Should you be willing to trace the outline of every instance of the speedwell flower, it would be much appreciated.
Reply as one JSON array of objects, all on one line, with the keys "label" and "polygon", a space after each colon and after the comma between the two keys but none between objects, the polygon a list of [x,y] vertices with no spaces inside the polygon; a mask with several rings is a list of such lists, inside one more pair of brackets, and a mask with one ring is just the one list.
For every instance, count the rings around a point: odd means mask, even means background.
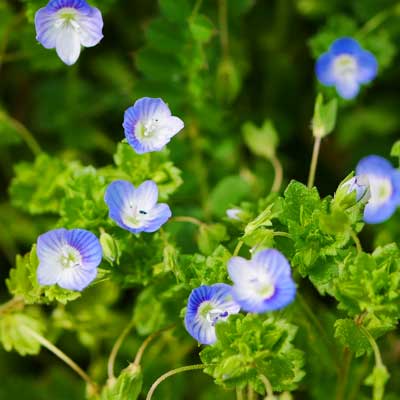
[{"label": "speedwell flower", "polygon": [[364,210],[364,221],[371,224],[380,223],[390,218],[400,204],[400,171],[394,168],[391,163],[384,158],[376,155],[370,155],[360,160],[356,168],[356,174],[366,176],[369,183],[370,197]]},{"label": "speedwell flower", "polygon": [[163,203],[157,204],[158,196],[158,189],[156,184],[150,180],[143,182],[140,186],[136,188],[130,182],[122,180],[118,180],[113,182],[107,187],[105,195],[105,201],[109,208],[109,216],[121,227],[133,233],[146,232],[154,232],[160,228],[171,216],[171,212],[169,206]]},{"label": "speedwell flower", "polygon": [[123,126],[128,143],[132,146],[137,153],[141,154],[149,152],[161,150],[179,131],[183,129],[184,125],[183,121],[179,118],[171,115],[171,111],[167,105],[161,98],[151,98],[145,97],[136,101],[134,105],[125,111]]},{"label": "speedwell flower", "polygon": [[103,23],[101,12],[97,8],[89,6],[85,0],[50,0],[46,7],[42,8],[37,11],[35,16],[36,38],[45,48],[50,49],[55,48],[59,57],[65,64],[70,65],[74,64],[77,60],[80,54],[81,46],[88,47],[92,47],[98,44],[103,37],[102,31]]},{"label": "speedwell flower", "polygon": [[37,242],[37,253],[39,261],[39,265],[37,271],[37,276],[39,284],[44,285],[50,285],[57,284],[61,287],[66,289],[80,291],[86,287],[93,281],[97,274],[97,267],[100,263],[102,258],[102,249],[99,241],[93,233],[83,229],[77,229],[67,230],[62,228],[52,230],[39,236]]},{"label": "speedwell flower", "polygon": [[362,49],[356,40],[346,37],[336,40],[331,46],[328,52],[321,55],[318,59],[316,65],[316,74],[318,79],[323,85],[330,86],[335,86],[337,91],[342,98],[347,99],[352,99],[358,94],[360,85],[371,82],[376,77],[378,66],[376,59],[373,54]]},{"label": "speedwell flower", "polygon": [[266,249],[258,252],[254,254],[251,260],[247,260],[241,257],[235,257],[231,258],[228,264],[228,269],[229,275],[234,284],[232,292],[233,298],[241,307],[244,311],[251,312],[262,313],[279,309],[284,307],[293,301],[296,293],[296,287],[291,275],[291,268],[287,260],[278,250],[272,249]]},{"label": "speedwell flower", "polygon": [[209,286],[204,285],[197,288],[192,291],[189,297],[185,319],[185,326],[190,335],[202,344],[213,344],[216,340],[215,325],[220,321],[224,321],[228,318],[230,314],[236,314],[240,311],[240,307],[232,298],[232,287],[226,284],[219,283]]}]

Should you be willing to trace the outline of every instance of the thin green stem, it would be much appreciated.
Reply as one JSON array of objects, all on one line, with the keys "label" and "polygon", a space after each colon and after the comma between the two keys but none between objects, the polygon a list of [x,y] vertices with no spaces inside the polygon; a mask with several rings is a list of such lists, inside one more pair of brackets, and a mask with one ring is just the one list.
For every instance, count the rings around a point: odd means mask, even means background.
[{"label": "thin green stem", "polygon": [[152,397],[158,385],[171,376],[184,372],[202,369],[206,367],[206,365],[202,364],[195,364],[197,365],[186,366],[178,368],[175,369],[167,372],[159,377],[152,385],[146,397],[146,400],[151,400]]},{"label": "thin green stem", "polygon": [[22,297],[16,296],[7,302],[1,305],[0,308],[0,316],[18,309],[22,309],[24,306],[24,300]]},{"label": "thin green stem", "polygon": [[223,56],[225,59],[229,57],[229,36],[228,21],[228,17],[227,0],[219,0],[218,3],[219,26],[220,28],[220,39]]},{"label": "thin green stem", "polygon": [[265,400],[274,400],[273,389],[271,384],[267,377],[261,374],[259,376],[260,379],[263,383],[265,387],[267,396],[266,396]]},{"label": "thin green stem", "polygon": [[247,393],[247,399],[250,400],[254,400],[255,398],[255,394],[253,389],[250,384],[249,386],[248,384]]},{"label": "thin green stem", "polygon": [[291,235],[290,234],[286,232],[276,231],[277,232],[273,232],[273,236],[277,236],[284,237],[291,239]]},{"label": "thin green stem", "polygon": [[108,377],[109,381],[113,382],[115,380],[114,369],[114,368],[116,357],[121,346],[124,340],[133,327],[135,323],[131,320],[121,333],[114,344],[109,357],[107,367],[108,373]]},{"label": "thin green stem", "polygon": [[274,169],[274,173],[275,173],[273,184],[271,190],[271,192],[279,192],[282,184],[283,178],[283,169],[281,164],[279,160],[276,156],[270,157],[270,161]]},{"label": "thin green stem", "polygon": [[188,216],[176,216],[171,218],[170,218],[169,222],[184,222],[191,223],[198,226],[202,226],[204,223],[198,219],[194,217]]},{"label": "thin green stem", "polygon": [[308,181],[308,188],[312,188],[314,184],[319,153],[320,149],[321,141],[321,137],[315,137],[315,139],[313,149],[312,157],[309,174]]},{"label": "thin green stem", "polygon": [[240,250],[244,243],[240,238],[234,250],[233,255],[233,256],[237,256],[239,254]]},{"label": "thin green stem", "polygon": [[364,334],[367,338],[373,350],[375,358],[376,366],[381,367],[385,367],[383,363],[380,351],[378,346],[375,340],[369,332],[364,326],[360,326],[360,328]]},{"label": "thin green stem", "polygon": [[350,231],[350,235],[354,242],[356,246],[357,252],[360,253],[362,252],[362,246],[360,241],[356,233],[351,229]]},{"label": "thin green stem", "polygon": [[348,376],[350,368],[352,357],[352,355],[348,347],[345,347],[343,353],[343,357],[342,368],[339,369],[339,374],[337,388],[336,396],[336,400],[344,400],[345,398],[347,382],[348,382]]},{"label": "thin green stem", "polygon": [[145,350],[151,341],[162,333],[166,331],[175,327],[175,324],[172,324],[155,332],[148,336],[144,341],[137,352],[133,363],[136,366],[140,366],[141,360]]},{"label": "thin green stem", "polygon": [[96,384],[75,362],[58,348],[45,338],[37,332],[33,330],[27,326],[24,326],[23,329],[25,332],[37,341],[44,347],[46,348],[56,356],[60,359],[72,369],[85,381],[86,381],[93,391],[95,393],[99,391]]},{"label": "thin green stem", "polygon": [[196,0],[196,2],[194,6],[193,10],[191,14],[191,18],[192,17],[196,16],[201,7],[203,0]]},{"label": "thin green stem", "polygon": [[241,389],[238,387],[236,387],[236,400],[244,400],[243,396],[243,392],[242,389]]},{"label": "thin green stem", "polygon": [[27,146],[35,156],[39,155],[42,151],[40,146],[36,140],[31,132],[21,123],[15,119],[1,111],[0,112],[0,120],[4,120],[11,125]]}]

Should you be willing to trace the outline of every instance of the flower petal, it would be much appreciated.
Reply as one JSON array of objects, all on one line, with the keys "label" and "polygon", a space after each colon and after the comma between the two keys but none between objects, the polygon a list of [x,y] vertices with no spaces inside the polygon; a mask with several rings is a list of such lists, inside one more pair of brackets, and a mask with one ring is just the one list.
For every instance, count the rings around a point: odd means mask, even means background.
[{"label": "flower petal", "polygon": [[91,269],[86,269],[78,267],[71,268],[67,268],[62,271],[57,282],[60,287],[70,290],[81,291],[89,285],[95,278],[97,274],[97,268]]},{"label": "flower petal", "polygon": [[149,233],[157,231],[164,223],[168,221],[172,214],[170,209],[168,205],[164,203],[160,203],[153,207],[149,213],[149,219],[146,226],[143,230],[145,232],[149,232]]},{"label": "flower petal", "polygon": [[374,55],[367,51],[361,51],[356,57],[358,68],[357,77],[358,83],[367,83],[371,81],[376,77],[378,68],[378,64],[376,59]]},{"label": "flower petal", "polygon": [[315,70],[317,78],[322,84],[327,86],[331,86],[335,85],[336,79],[334,73],[333,65],[334,57],[330,52],[321,55],[318,59],[316,63]]},{"label": "flower petal", "polygon": [[58,258],[61,249],[66,242],[66,237],[67,229],[62,228],[49,231],[39,236],[37,242],[37,255],[39,260],[43,261],[51,259],[53,261]]},{"label": "flower petal", "polygon": [[277,281],[284,276],[291,276],[291,268],[289,263],[282,253],[275,249],[268,249],[257,252],[252,258],[252,261],[255,262],[259,270],[267,271],[270,277]]},{"label": "flower petal", "polygon": [[330,48],[331,52],[336,55],[341,54],[356,54],[362,50],[358,42],[352,38],[350,37],[344,37],[334,41]]},{"label": "flower petal", "polygon": [[357,96],[357,95],[359,91],[359,84],[356,79],[356,78],[351,77],[349,78],[344,78],[337,80],[336,85],[336,89],[340,96],[345,99],[349,100],[352,99]]},{"label": "flower petal", "polygon": [[65,64],[70,65],[74,64],[78,60],[80,53],[81,49],[80,38],[78,33],[73,27],[68,24],[62,27],[58,30],[58,34],[56,40],[56,49],[57,53],[60,58]]},{"label": "flower petal", "polygon": [[52,285],[58,283],[61,274],[63,269],[60,263],[56,262],[53,262],[53,260],[47,260],[43,262],[40,262],[37,271],[37,278],[40,285]]},{"label": "flower petal", "polygon": [[372,174],[377,176],[386,177],[391,176],[394,171],[392,164],[384,158],[380,156],[376,155],[370,155],[365,157],[360,160],[356,167],[356,175],[360,175],[364,174],[368,176]]},{"label": "flower petal", "polygon": [[57,19],[57,15],[55,13],[49,12],[47,8],[40,8],[35,15],[35,26],[37,35],[36,38],[46,49],[52,49],[56,47],[56,42],[59,30],[55,24]]},{"label": "flower petal", "polygon": [[134,191],[132,199],[135,205],[139,208],[147,211],[154,207],[157,202],[158,198],[158,187],[152,180],[148,180],[144,182]]},{"label": "flower petal", "polygon": [[80,30],[79,29],[80,43],[85,47],[92,47],[96,45],[100,42],[103,37],[102,31],[103,27],[103,21],[101,13],[97,8],[92,7],[89,15],[81,14],[77,15],[77,23],[79,24]]}]

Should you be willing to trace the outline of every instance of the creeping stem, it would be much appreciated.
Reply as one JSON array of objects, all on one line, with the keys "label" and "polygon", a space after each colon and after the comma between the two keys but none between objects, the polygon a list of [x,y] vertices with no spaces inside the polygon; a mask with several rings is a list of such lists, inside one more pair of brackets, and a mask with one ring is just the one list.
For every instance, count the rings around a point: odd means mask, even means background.
[{"label": "creeping stem", "polygon": [[308,188],[312,188],[314,184],[317,165],[320,148],[321,141],[321,137],[315,137],[315,138],[312,156],[308,180]]},{"label": "creeping stem", "polygon": [[197,365],[193,365],[181,367],[167,372],[159,377],[152,385],[146,397],[146,400],[151,400],[152,397],[158,385],[171,376],[184,372],[201,369],[202,369],[208,366],[207,365],[201,364],[195,364]]},{"label": "creeping stem", "polygon": [[108,377],[109,381],[113,382],[115,380],[114,369],[114,368],[116,357],[121,346],[125,338],[131,330],[133,328],[134,324],[132,320],[131,320],[127,326],[124,329],[120,335],[117,339],[113,347],[109,357],[107,366],[108,372]]},{"label": "creeping stem", "polygon": [[24,326],[23,328],[25,332],[46,348],[65,363],[72,369],[84,380],[88,383],[94,393],[98,393],[98,389],[96,384],[75,362],[58,348],[45,338],[41,335],[27,326]]}]

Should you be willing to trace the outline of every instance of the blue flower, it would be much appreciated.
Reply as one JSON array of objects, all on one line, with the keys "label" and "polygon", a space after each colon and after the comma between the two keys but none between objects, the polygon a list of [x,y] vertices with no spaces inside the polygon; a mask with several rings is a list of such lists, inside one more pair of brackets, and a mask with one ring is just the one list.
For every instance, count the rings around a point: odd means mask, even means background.
[{"label": "blue flower", "polygon": [[370,197],[364,210],[364,221],[371,224],[380,223],[390,218],[400,204],[400,171],[394,168],[388,160],[376,155],[370,155],[360,160],[356,168],[356,174],[367,177],[369,183]]},{"label": "blue flower", "polygon": [[183,121],[177,117],[171,115],[171,111],[161,98],[151,98],[145,97],[136,101],[134,105],[125,111],[123,126],[128,143],[132,146],[137,153],[141,154],[149,152],[161,150],[179,131],[183,129],[184,125]]},{"label": "blue flower", "polygon": [[279,309],[284,307],[293,301],[296,293],[296,287],[291,275],[291,268],[287,260],[278,250],[272,249],[267,249],[255,253],[251,260],[247,260],[241,257],[235,257],[231,258],[228,264],[228,269],[229,275],[234,284],[232,293],[234,299],[241,307],[244,311],[251,312],[262,313]]},{"label": "blue flower", "polygon": [[81,46],[88,47],[92,47],[98,44],[103,37],[102,31],[103,23],[101,12],[97,8],[89,6],[85,0],[50,0],[46,7],[42,8],[37,11],[35,16],[36,38],[46,49],[51,49],[55,48],[59,57],[65,64],[70,65],[74,64],[77,60],[80,54]]},{"label": "blue flower", "polygon": [[37,277],[40,285],[50,285],[57,284],[61,287],[66,289],[80,291],[89,285],[95,278],[97,274],[97,267],[100,263],[102,258],[102,249],[99,241],[95,235],[87,230],[77,229],[67,230],[63,228],[52,230],[39,236],[37,242],[37,253],[39,261],[39,265],[37,271]]},{"label": "blue flower", "polygon": [[335,86],[337,91],[342,98],[347,99],[352,99],[358,94],[360,85],[371,82],[377,74],[378,64],[373,54],[362,49],[356,40],[345,37],[336,40],[331,46],[328,52],[321,55],[318,59],[316,65],[316,74],[318,79],[323,85],[330,86]]},{"label": "blue flower", "polygon": [[363,201],[368,201],[370,197],[369,186],[369,182],[367,176],[363,175],[356,175],[344,183],[342,187],[346,189],[348,195],[355,192],[356,196],[356,202]]},{"label": "blue flower", "polygon": [[215,326],[217,322],[226,320],[230,314],[236,314],[240,311],[240,307],[232,298],[232,287],[226,284],[220,283],[209,286],[203,285],[193,290],[189,296],[185,318],[185,326],[190,335],[202,344],[213,344],[216,340]]},{"label": "blue flower", "polygon": [[119,226],[133,233],[146,232],[154,232],[160,228],[171,216],[171,212],[169,206],[163,203],[157,204],[158,196],[158,189],[156,184],[150,180],[144,182],[136,189],[130,182],[122,180],[118,180],[113,182],[107,187],[105,195],[105,201],[109,208],[109,217],[115,221]]}]

